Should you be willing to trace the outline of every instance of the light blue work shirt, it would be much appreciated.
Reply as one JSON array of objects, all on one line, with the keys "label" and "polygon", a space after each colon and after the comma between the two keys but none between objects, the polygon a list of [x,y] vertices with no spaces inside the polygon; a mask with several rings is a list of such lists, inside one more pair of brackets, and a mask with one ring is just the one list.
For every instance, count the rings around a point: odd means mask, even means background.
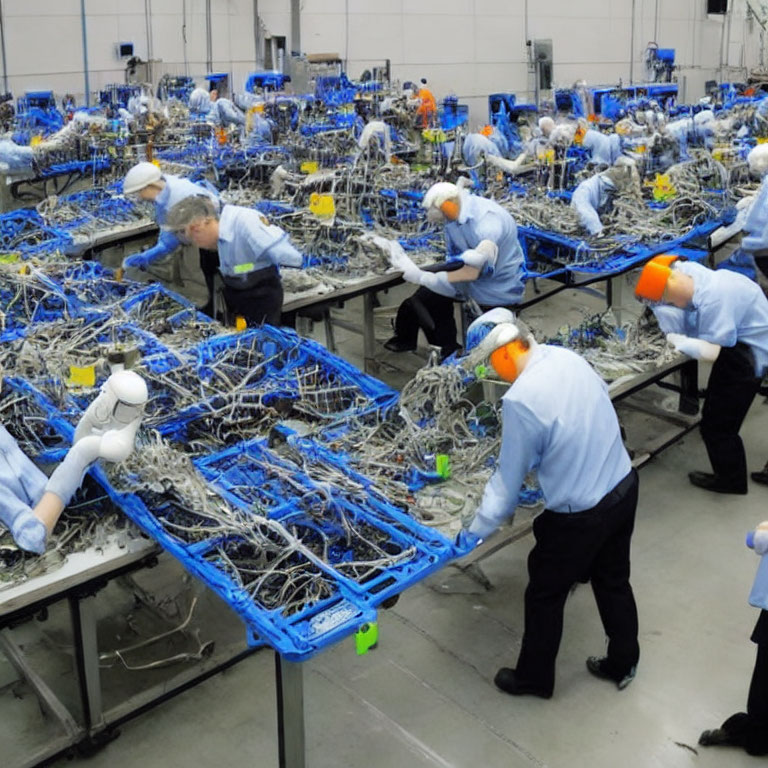
[{"label": "light blue work shirt", "polygon": [[484,155],[498,156],[502,155],[497,145],[489,138],[481,134],[476,133],[471,133],[465,139],[462,148],[462,156],[465,162],[469,166],[478,166],[482,160]]},{"label": "light blue work shirt", "polygon": [[502,442],[496,470],[486,485],[482,499],[469,530],[484,539],[515,512],[520,489],[527,472],[536,469],[548,510],[562,513],[578,512],[592,508],[631,471],[631,462],[621,438],[619,424],[605,384],[585,360],[570,350],[548,345],[535,345],[524,369],[502,398]]},{"label": "light blue work shirt", "polygon": [[613,165],[621,154],[621,137],[617,134],[607,135],[593,129],[586,130],[582,144],[583,148],[591,151],[592,162]]},{"label": "light blue work shirt", "polygon": [[0,426],[0,520],[9,527],[19,513],[28,512],[40,501],[44,493],[48,478],[21,450],[15,440],[4,427]]},{"label": "light blue work shirt", "polygon": [[[162,176],[166,185],[154,200],[157,223],[162,227],[166,222],[169,211],[174,205],[191,196],[206,195],[213,201],[218,211],[220,202],[218,198],[212,191],[185,178],[166,174]],[[176,250],[181,243],[174,233],[166,230],[162,230],[156,245],[143,254],[151,253],[153,261]]]},{"label": "light blue work shirt", "polygon": [[232,124],[242,126],[246,125],[245,115],[228,99],[219,97],[216,101],[212,102],[208,117],[218,124],[225,126]]},{"label": "light blue work shirt", "polygon": [[[517,227],[511,214],[493,200],[470,194],[462,189],[459,218],[445,225],[446,251],[449,258],[460,257],[466,251],[475,249],[482,240],[490,240],[498,246],[498,255],[494,266],[489,263],[479,265],[480,274],[475,281],[459,282],[452,284],[463,299],[472,298],[482,306],[504,306],[517,303],[521,300],[524,290],[523,274],[524,258],[517,234]],[[473,266],[479,266],[473,262],[466,262]]]},{"label": "light blue work shirt", "polygon": [[601,173],[596,174],[580,183],[573,192],[570,204],[576,211],[582,224],[590,234],[596,235],[601,233],[604,228],[599,216],[609,211],[616,191],[615,186],[607,177]]},{"label": "light blue work shirt", "polygon": [[676,333],[710,342],[725,347],[733,347],[739,342],[746,344],[752,349],[755,359],[755,376],[762,376],[768,367],[768,301],[758,285],[745,276],[730,270],[711,270],[697,263],[689,261],[683,262],[674,262],[673,268],[694,278],[694,294],[690,307],[683,309],[666,304],[651,307],[664,333]]},{"label": "light blue work shirt", "polygon": [[164,173],[165,186],[155,199],[156,222],[161,226],[165,224],[168,213],[173,206],[185,199],[192,196],[204,195],[210,198],[218,209],[220,205],[219,199],[212,191],[185,178]]},{"label": "light blue work shirt", "polygon": [[744,236],[741,242],[741,248],[752,253],[760,251],[768,250],[768,175],[763,180],[760,188],[755,198],[750,205],[743,228]]},{"label": "light blue work shirt", "polygon": [[264,216],[256,210],[232,205],[225,205],[222,209],[219,222],[218,250],[220,262],[220,272],[227,277],[242,277],[252,272],[271,266],[285,265],[292,267],[302,267],[302,256],[290,242],[287,233],[279,227],[269,224]]},{"label": "light blue work shirt", "polygon": [[693,130],[694,124],[692,119],[688,118],[674,121],[667,124],[664,129],[665,134],[676,140],[678,144],[681,159],[687,159],[688,155],[687,150],[689,133]]}]

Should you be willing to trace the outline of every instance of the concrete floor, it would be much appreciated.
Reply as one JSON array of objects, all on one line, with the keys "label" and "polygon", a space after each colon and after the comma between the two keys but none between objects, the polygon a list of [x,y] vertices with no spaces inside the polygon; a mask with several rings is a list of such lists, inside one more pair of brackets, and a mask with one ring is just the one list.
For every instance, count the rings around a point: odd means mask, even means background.
[{"label": "concrete floor", "polygon": [[[640,615],[642,655],[636,680],[624,691],[590,676],[583,665],[586,656],[603,652],[604,638],[589,587],[579,586],[568,602],[554,698],[548,701],[528,697],[514,698],[497,691],[491,683],[498,666],[515,664],[522,628],[522,596],[526,581],[525,559],[532,542],[529,536],[485,560],[483,568],[495,587],[487,592],[471,581],[452,580],[453,593],[443,593],[448,571],[408,590],[393,609],[380,613],[380,644],[365,657],[357,657],[350,639],[304,664],[307,759],[309,768],[475,767],[578,766],[627,768],[752,765],[754,760],[739,751],[696,747],[698,734],[744,706],[755,652],[748,636],[758,613],[746,603],[758,558],[743,545],[744,533],[765,517],[768,489],[753,484],[747,497],[717,496],[689,487],[685,472],[706,466],[705,452],[696,432],[641,470],[641,494],[633,546],[633,579]],[[203,766],[277,766],[272,652],[266,650],[126,725],[119,738],[86,763],[91,768],[180,765]],[[753,468],[765,457],[768,405],[755,403],[743,432]]]},{"label": "concrete floor", "polygon": [[[768,488],[752,484],[747,497],[718,496],[690,487],[685,473],[709,465],[697,430],[641,470],[640,500],[633,546],[633,583],[640,613],[641,657],[637,678],[624,692],[587,674],[584,658],[604,651],[604,638],[589,586],[580,585],[568,601],[554,697],[548,701],[528,697],[514,698],[497,691],[491,682],[499,666],[514,666],[521,639],[527,554],[533,542],[530,535],[486,559],[481,566],[494,587],[487,591],[451,567],[405,592],[395,608],[379,613],[380,647],[359,658],[350,638],[304,664],[307,768],[369,768],[560,767],[626,768],[753,765],[753,760],[737,750],[697,747],[698,735],[744,707],[755,650],[748,638],[758,613],[746,603],[758,560],[744,545],[744,534],[767,516]],[[261,651],[235,667],[122,726],[120,737],[89,760],[57,761],[56,766],[88,764],[89,768],[164,767],[168,765],[277,767],[274,665],[271,651]],[[761,467],[767,457],[768,405],[757,399],[742,430],[752,470]],[[381,377],[397,383],[420,359],[404,355],[386,358]],[[357,363],[359,340],[340,331],[342,353]],[[16,737],[4,730],[5,714],[0,719],[0,744]],[[561,310],[578,306],[575,296],[563,296]],[[393,293],[384,303],[394,303],[403,294]],[[383,318],[379,336],[387,337]]]}]

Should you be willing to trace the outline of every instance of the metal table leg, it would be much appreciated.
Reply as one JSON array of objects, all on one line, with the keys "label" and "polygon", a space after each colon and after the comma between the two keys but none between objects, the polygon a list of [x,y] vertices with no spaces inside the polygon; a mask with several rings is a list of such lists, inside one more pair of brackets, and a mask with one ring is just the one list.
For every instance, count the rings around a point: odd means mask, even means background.
[{"label": "metal table leg", "polygon": [[305,768],[305,741],[303,691],[303,668],[301,663],[289,662],[282,658],[279,653],[275,653],[278,734],[279,768]]},{"label": "metal table leg", "polygon": [[89,733],[102,729],[104,725],[100,679],[98,646],[96,638],[95,596],[69,597],[74,634],[75,657],[83,708],[83,712],[86,728]]},{"label": "metal table leg", "polygon": [[363,296],[363,335],[364,357],[364,369],[366,373],[376,373],[378,370],[378,363],[375,358],[374,311],[373,313],[375,293],[371,292],[366,292]]}]

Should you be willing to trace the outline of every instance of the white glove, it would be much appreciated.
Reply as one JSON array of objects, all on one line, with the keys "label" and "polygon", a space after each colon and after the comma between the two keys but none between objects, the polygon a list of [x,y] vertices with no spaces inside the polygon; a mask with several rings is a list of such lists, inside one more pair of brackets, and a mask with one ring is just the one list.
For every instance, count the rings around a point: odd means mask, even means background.
[{"label": "white glove", "polygon": [[390,261],[393,268],[402,272],[403,279],[407,282],[419,284],[423,273],[421,269],[416,266],[396,241],[390,241]]},{"label": "white glove", "polygon": [[751,206],[751,205],[755,199],[756,195],[751,195],[743,198],[738,201],[736,205],[736,209],[740,211]]},{"label": "white glove", "polygon": [[713,362],[716,360],[721,348],[720,346],[700,339],[691,338],[681,334],[671,333],[666,335],[667,342],[671,345],[679,352],[701,361]]},{"label": "white glove", "polygon": [[494,268],[498,257],[499,249],[497,244],[491,240],[485,239],[480,242],[476,247],[475,250],[482,254],[486,259],[486,263],[492,268]]}]

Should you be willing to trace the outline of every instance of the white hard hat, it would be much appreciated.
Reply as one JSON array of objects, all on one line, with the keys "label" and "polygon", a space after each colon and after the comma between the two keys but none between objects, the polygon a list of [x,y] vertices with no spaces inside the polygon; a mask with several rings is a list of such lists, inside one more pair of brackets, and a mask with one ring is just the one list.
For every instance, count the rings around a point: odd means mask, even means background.
[{"label": "white hard hat", "polygon": [[747,161],[751,172],[762,177],[768,170],[768,144],[760,144],[751,149],[747,157]]},{"label": "white hard hat", "polygon": [[424,196],[422,203],[423,208],[428,209],[432,207],[439,208],[446,201],[460,197],[460,190],[455,184],[448,182],[437,182],[428,190]]},{"label": "white hard hat", "polygon": [[496,348],[516,339],[520,335],[513,312],[503,307],[497,307],[486,312],[472,322],[467,329],[466,340],[467,360],[471,366],[485,361]]},{"label": "white hard hat", "polygon": [[127,173],[123,181],[123,194],[131,194],[136,193],[150,185],[161,180],[162,174],[159,168],[151,162],[140,162],[131,168]]},{"label": "white hard hat", "polygon": [[539,129],[545,136],[549,136],[549,134],[554,130],[555,122],[549,115],[545,115],[539,118]]}]

